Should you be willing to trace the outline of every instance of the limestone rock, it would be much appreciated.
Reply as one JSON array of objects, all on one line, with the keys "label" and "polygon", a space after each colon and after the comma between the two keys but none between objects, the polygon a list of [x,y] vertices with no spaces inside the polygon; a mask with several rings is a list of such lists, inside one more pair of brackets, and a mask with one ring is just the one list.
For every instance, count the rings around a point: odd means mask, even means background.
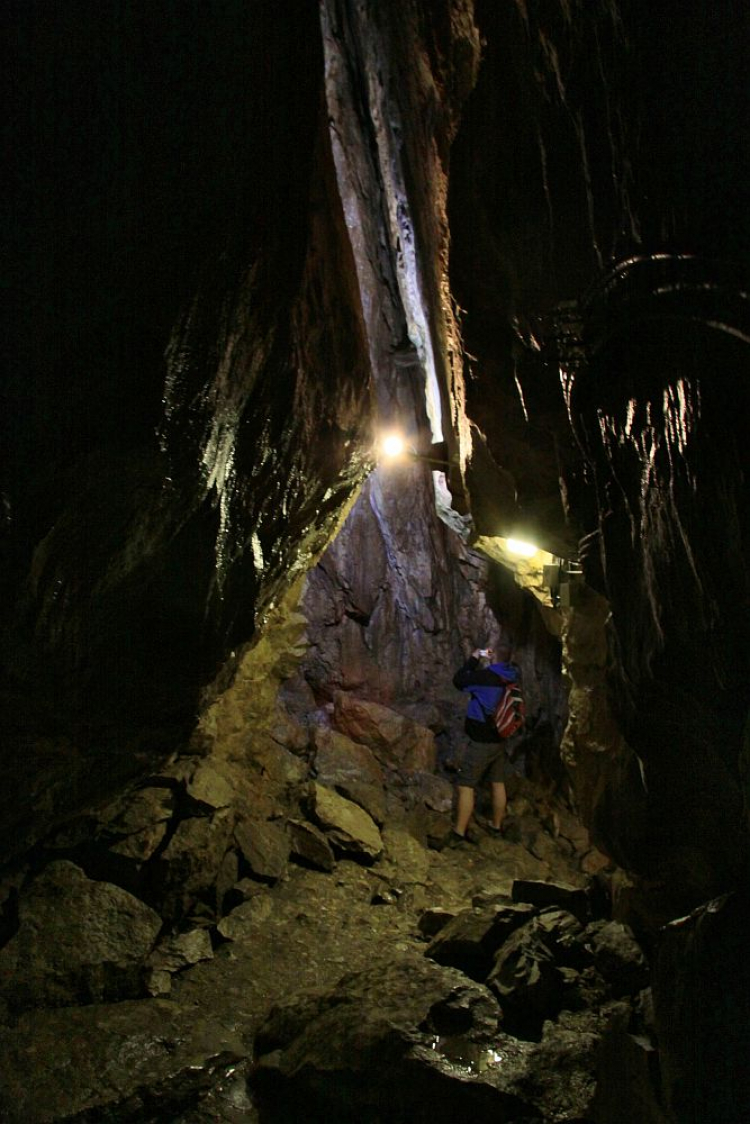
[{"label": "limestone rock", "polygon": [[39,875],[22,895],[19,904],[19,930],[0,953],[1,991],[12,1009],[23,1009],[34,1005],[55,1006],[137,996],[142,993],[142,965],[151,951],[162,924],[160,917],[145,904],[118,886],[91,880],[73,863],[63,860],[52,863]]},{"label": "limestone rock", "polygon": [[281,706],[277,706],[274,711],[272,720],[268,728],[268,732],[273,740],[297,756],[304,756],[309,746],[310,735],[306,726],[296,720]]},{"label": "limestone rock", "polygon": [[345,692],[337,692],[334,697],[334,722],[338,730],[354,740],[371,748],[378,761],[386,768],[397,769],[407,774],[434,770],[436,759],[435,739],[431,730],[380,704],[353,697]]},{"label": "limestone rock", "polygon": [[236,851],[232,849],[226,852],[221,862],[216,878],[214,890],[214,899],[217,913],[221,914],[224,910],[224,904],[228,894],[235,888],[239,878],[239,859]]},{"label": "limestone rock", "polygon": [[649,1035],[631,1032],[632,1011],[629,1005],[622,1003],[614,1006],[610,1024],[604,1033],[597,1054],[597,1083],[592,1106],[592,1117],[597,1120],[606,1120],[608,1124],[631,1124],[635,1119],[641,1124],[667,1124],[668,1118],[661,1102],[657,1048]]},{"label": "limestone rock", "polygon": [[323,832],[308,822],[296,820],[290,820],[289,824],[291,840],[291,856],[304,865],[327,872],[333,871],[336,863],[335,857],[328,841]]},{"label": "limestone rock", "polygon": [[54,1011],[30,1012],[21,1016],[15,1028],[0,1028],[0,1118],[8,1124],[39,1124],[71,1118],[105,1122],[143,1119],[144,1103],[149,1104],[148,1118],[173,1119],[197,1104],[206,1092],[248,1056],[239,1035],[192,1006],[183,1008],[168,1000],[152,999]]},{"label": "limestone rock", "polygon": [[455,913],[443,908],[428,908],[421,915],[419,919],[418,926],[419,932],[428,938],[433,938],[447,926],[449,922],[453,920],[456,915]]},{"label": "limestone rock", "polygon": [[109,850],[115,854],[139,863],[146,862],[156,851],[166,836],[169,824],[162,822],[127,836],[110,846]]},{"label": "limestone rock", "polygon": [[380,832],[372,819],[364,810],[318,783],[311,785],[311,815],[326,834],[332,846],[350,856],[369,861],[376,859],[382,852],[383,844]]},{"label": "limestone rock", "polygon": [[243,819],[235,825],[234,836],[243,858],[255,876],[271,881],[275,881],[282,877],[286,869],[290,851],[290,841],[285,827],[280,822]]}]

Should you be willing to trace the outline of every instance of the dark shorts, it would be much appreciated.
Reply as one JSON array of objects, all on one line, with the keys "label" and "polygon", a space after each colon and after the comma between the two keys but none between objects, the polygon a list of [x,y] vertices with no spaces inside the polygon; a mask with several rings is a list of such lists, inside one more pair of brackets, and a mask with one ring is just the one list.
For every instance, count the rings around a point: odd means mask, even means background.
[{"label": "dark shorts", "polygon": [[464,787],[476,788],[484,779],[493,783],[504,782],[509,764],[506,752],[507,742],[496,742],[482,743],[467,739],[460,758],[460,764],[456,779],[457,784]]}]

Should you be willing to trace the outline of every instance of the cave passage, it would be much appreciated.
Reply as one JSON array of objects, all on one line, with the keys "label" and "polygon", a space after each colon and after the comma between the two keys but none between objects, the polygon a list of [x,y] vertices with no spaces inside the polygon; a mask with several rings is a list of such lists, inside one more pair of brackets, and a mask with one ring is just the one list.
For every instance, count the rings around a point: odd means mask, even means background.
[{"label": "cave passage", "polygon": [[[750,1106],[750,838],[750,614],[748,498],[749,7],[726,0],[547,0],[220,0],[6,0],[0,48],[8,180],[2,210],[8,273],[0,441],[0,1118],[10,1124],[454,1124],[741,1124]],[[489,830],[486,787],[465,843],[449,847],[466,701],[452,680],[469,651],[509,642],[522,675],[528,720],[501,837]],[[403,455],[381,457],[383,435],[400,433]]]}]

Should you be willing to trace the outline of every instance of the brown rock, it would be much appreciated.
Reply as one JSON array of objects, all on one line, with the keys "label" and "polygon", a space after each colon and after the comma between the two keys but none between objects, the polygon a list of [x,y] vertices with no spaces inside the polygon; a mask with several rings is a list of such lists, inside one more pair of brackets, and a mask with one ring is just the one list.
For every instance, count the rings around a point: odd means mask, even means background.
[{"label": "brown rock", "polygon": [[291,840],[291,855],[303,864],[325,872],[331,872],[337,863],[325,834],[312,824],[296,820],[289,821]]},{"label": "brown rock", "polygon": [[163,924],[158,913],[118,886],[89,879],[79,867],[65,860],[50,864],[22,894],[19,904],[19,930],[0,952],[0,992],[14,1011],[32,1006],[57,1006],[73,1003],[132,997],[142,994],[143,965]]},{"label": "brown rock", "polygon": [[275,882],[285,873],[290,851],[289,837],[284,825],[279,822],[243,819],[235,826],[234,835],[243,858],[255,876]]},{"label": "brown rock", "polygon": [[383,844],[380,832],[372,819],[363,809],[321,785],[314,783],[311,787],[311,807],[313,817],[326,834],[333,847],[350,855],[371,861],[378,857],[382,852]]},{"label": "brown rock", "polygon": [[356,698],[344,692],[337,692],[334,698],[334,722],[338,730],[355,741],[369,746],[380,763],[387,768],[400,770],[406,773],[434,771],[436,761],[435,739],[432,731],[382,705]]},{"label": "brown rock", "polygon": [[195,817],[184,820],[179,824],[168,845],[155,862],[152,874],[154,891],[158,897],[160,911],[168,920],[177,920],[187,912],[200,894],[212,889],[216,882],[224,856],[229,846],[233,824],[233,816],[229,809],[222,809],[207,817]]},{"label": "brown rock", "polygon": [[329,787],[336,787],[341,784],[356,783],[382,787],[384,780],[383,770],[370,749],[335,730],[317,726],[312,732],[312,741],[314,749],[313,763],[317,780]]}]

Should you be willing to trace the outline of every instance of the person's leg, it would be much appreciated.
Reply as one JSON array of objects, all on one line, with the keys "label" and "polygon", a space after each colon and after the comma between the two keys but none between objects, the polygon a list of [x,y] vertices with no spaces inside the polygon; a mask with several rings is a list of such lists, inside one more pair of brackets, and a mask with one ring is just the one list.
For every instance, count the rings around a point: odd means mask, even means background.
[{"label": "person's leg", "polygon": [[475,801],[475,792],[473,788],[459,784],[457,790],[456,818],[453,830],[458,835],[465,836],[474,809]]},{"label": "person's leg", "polygon": [[495,830],[500,831],[504,820],[507,804],[507,796],[506,787],[504,781],[493,781],[491,785],[492,803],[492,825]]}]

